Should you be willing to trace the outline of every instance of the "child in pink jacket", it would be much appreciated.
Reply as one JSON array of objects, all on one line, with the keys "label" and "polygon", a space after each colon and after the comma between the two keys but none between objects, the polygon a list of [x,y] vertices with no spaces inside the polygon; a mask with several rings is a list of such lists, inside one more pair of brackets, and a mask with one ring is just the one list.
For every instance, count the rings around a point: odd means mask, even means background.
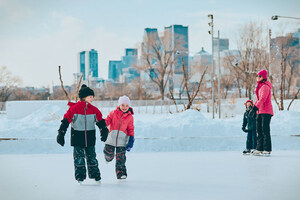
[{"label": "child in pink jacket", "polygon": [[130,105],[130,99],[126,96],[121,96],[118,101],[118,106],[115,110],[111,111],[105,120],[106,123],[109,128],[109,133],[106,141],[105,142],[104,153],[106,161],[109,162],[113,160],[115,153],[116,148],[116,171],[117,179],[127,179],[127,172],[125,164],[126,160],[126,150],[130,151],[133,146],[134,142],[134,128],[133,121],[134,123],[133,115],[133,111]]}]

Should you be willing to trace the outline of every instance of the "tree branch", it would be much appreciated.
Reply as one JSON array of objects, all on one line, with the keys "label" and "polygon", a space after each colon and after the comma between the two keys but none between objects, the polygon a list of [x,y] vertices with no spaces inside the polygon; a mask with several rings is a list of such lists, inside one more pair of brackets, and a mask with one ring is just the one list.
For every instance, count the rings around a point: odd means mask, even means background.
[{"label": "tree branch", "polygon": [[61,66],[58,66],[59,70],[59,77],[61,84],[61,86],[69,102],[70,102],[70,100],[69,96],[64,87],[61,74]]}]

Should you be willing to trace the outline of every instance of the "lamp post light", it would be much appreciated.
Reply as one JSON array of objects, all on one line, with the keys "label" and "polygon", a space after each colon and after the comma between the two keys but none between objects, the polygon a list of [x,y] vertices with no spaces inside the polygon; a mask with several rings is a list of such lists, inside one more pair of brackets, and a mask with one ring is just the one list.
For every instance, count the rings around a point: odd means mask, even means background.
[{"label": "lamp post light", "polygon": [[221,104],[220,85],[221,78],[220,61],[220,31],[218,31],[218,37],[216,38],[214,37],[214,33],[213,26],[214,28],[213,20],[213,16],[214,15],[210,14],[208,16],[211,20],[212,21],[207,24],[211,27],[211,30],[207,32],[212,36],[212,82],[212,98],[213,120],[215,116],[215,97],[214,86],[215,76],[214,57],[214,50],[215,52],[214,45],[214,39],[217,39],[218,53],[218,72],[217,70],[218,78],[218,100],[219,104],[218,109],[219,118],[221,118]]},{"label": "lamp post light", "polygon": [[296,17],[283,16],[275,15],[270,18],[273,20],[278,20],[278,18],[286,18],[293,19],[300,20],[300,18]]}]

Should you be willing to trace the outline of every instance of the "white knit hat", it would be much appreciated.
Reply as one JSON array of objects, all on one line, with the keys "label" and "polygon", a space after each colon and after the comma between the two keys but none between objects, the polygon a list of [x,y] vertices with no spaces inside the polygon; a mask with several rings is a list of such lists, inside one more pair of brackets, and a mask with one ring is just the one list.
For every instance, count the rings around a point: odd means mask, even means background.
[{"label": "white knit hat", "polygon": [[120,97],[119,96],[118,105],[119,106],[122,104],[128,104],[130,107],[130,99],[126,96],[125,95]]}]

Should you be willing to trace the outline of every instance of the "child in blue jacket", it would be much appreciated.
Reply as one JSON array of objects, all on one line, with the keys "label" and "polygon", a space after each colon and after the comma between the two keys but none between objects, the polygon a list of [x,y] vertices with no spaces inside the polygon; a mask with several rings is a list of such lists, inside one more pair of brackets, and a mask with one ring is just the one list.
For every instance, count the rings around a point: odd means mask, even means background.
[{"label": "child in blue jacket", "polygon": [[247,100],[245,104],[246,108],[243,119],[242,130],[246,133],[247,133],[246,149],[243,152],[243,154],[249,154],[255,149],[256,149],[257,136],[256,133],[256,114],[252,117],[248,116],[250,111],[253,107],[253,103],[251,100]]}]

